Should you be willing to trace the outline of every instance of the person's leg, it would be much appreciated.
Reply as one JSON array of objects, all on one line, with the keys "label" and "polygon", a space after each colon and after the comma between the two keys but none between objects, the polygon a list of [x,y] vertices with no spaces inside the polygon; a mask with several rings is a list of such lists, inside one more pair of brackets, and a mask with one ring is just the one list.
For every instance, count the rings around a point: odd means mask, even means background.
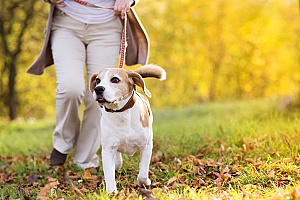
[{"label": "person's leg", "polygon": [[[86,39],[87,43],[87,61],[86,63],[87,67],[88,79],[95,73],[106,67],[115,67],[117,62],[120,48],[120,42],[122,25],[119,19],[117,18],[114,20],[103,24],[95,25],[89,25],[87,32]],[[84,98],[85,109],[84,111],[81,131],[77,141],[75,154],[74,157],[74,162],[76,162],[79,167],[83,168],[98,167],[99,163],[97,152],[99,148],[101,143],[100,132],[100,123],[101,113],[100,108],[98,104],[93,98],[91,93],[87,88]]]},{"label": "person's leg", "polygon": [[73,27],[76,27],[80,29],[78,22],[65,15],[60,15],[54,17],[54,24],[52,29],[51,44],[54,62],[56,69],[57,86],[56,93],[56,127],[53,133],[53,143],[54,149],[49,160],[51,165],[62,165],[64,162],[67,154],[75,147],[76,141],[80,131],[80,121],[78,113],[78,110],[84,95],[85,88],[84,73],[84,69],[86,58],[85,46],[79,37],[74,32]]}]

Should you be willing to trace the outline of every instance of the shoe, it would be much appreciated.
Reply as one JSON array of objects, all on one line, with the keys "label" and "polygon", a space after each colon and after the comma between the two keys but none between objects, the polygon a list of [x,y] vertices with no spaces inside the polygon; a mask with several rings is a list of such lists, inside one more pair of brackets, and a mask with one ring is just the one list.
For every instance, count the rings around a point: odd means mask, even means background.
[{"label": "shoe", "polygon": [[50,156],[50,165],[55,166],[61,166],[65,163],[67,156],[67,154],[63,154],[58,151],[54,148],[53,149]]}]

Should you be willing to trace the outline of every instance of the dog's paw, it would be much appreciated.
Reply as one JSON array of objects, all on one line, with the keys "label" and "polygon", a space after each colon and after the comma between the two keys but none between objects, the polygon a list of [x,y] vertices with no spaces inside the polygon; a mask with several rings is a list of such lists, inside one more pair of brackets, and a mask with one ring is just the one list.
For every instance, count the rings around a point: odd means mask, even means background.
[{"label": "dog's paw", "polygon": [[139,185],[142,186],[150,186],[151,184],[151,180],[148,178],[144,178],[138,177],[138,181],[137,179]]},{"label": "dog's paw", "polygon": [[106,194],[115,195],[119,194],[118,193],[118,190],[116,189],[112,189],[114,190],[106,190]]}]

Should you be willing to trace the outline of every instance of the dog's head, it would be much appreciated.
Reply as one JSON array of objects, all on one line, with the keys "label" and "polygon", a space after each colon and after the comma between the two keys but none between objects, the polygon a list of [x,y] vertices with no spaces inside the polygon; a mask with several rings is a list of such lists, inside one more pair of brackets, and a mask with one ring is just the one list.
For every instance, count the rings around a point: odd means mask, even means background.
[{"label": "dog's head", "polygon": [[151,98],[151,92],[146,88],[145,83],[140,74],[135,72],[118,68],[106,68],[108,69],[103,69],[99,72],[91,76],[90,81],[90,90],[93,94],[93,98],[101,105],[110,108],[114,109],[118,108],[120,102],[128,98],[133,92],[135,88],[135,85],[141,87],[146,95]]}]

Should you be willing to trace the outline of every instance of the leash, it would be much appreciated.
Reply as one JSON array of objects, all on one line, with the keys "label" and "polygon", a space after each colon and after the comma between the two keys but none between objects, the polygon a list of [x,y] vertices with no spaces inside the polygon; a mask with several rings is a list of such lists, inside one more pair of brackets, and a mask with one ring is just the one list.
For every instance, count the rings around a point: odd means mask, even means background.
[{"label": "leash", "polygon": [[[126,27],[127,23],[127,14],[128,13],[124,12],[124,20],[123,24],[121,40],[120,55],[119,68],[124,68],[125,62],[126,49],[127,45],[126,41],[127,33]],[[90,7],[101,9],[105,9],[114,10],[114,7],[106,7],[96,4],[92,4],[88,2],[80,0],[71,0],[77,3],[85,6]]]}]

